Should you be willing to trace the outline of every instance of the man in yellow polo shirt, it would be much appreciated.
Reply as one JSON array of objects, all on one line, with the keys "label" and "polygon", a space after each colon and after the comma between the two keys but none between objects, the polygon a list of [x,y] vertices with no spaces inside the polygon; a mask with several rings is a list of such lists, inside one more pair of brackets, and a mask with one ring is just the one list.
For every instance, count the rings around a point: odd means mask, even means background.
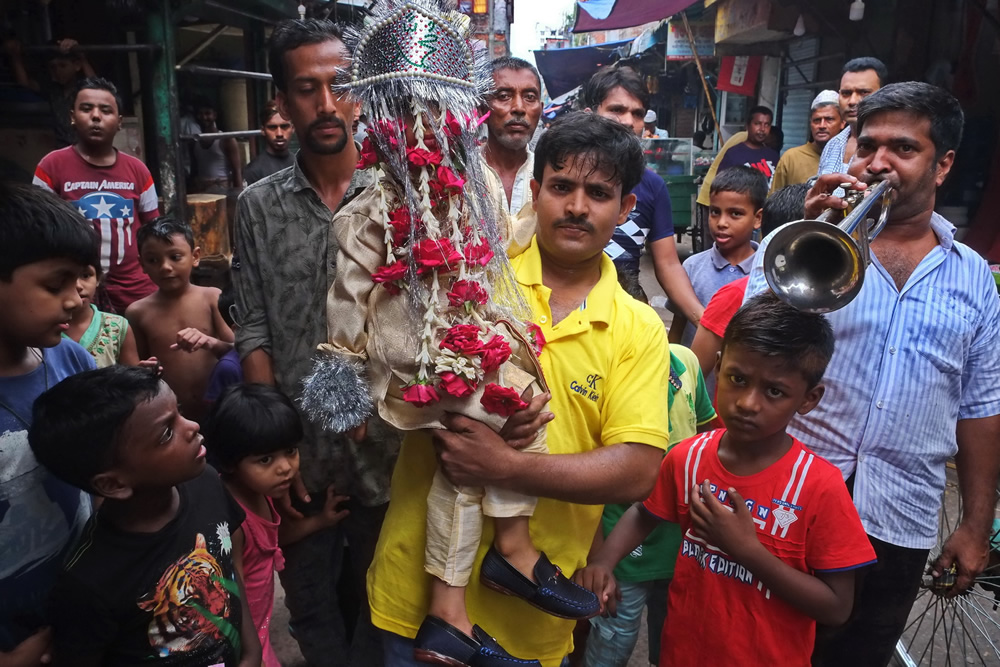
[{"label": "man in yellow polo shirt", "polygon": [[[663,324],[651,308],[633,299],[619,286],[613,263],[602,253],[615,228],[625,220],[636,199],[631,193],[645,166],[639,141],[626,127],[595,114],[572,114],[553,125],[539,140],[531,185],[538,226],[529,248],[512,260],[519,285],[545,341],[539,356],[551,391],[548,454],[521,453],[487,426],[460,416],[450,418],[447,431],[412,433],[405,439],[392,481],[390,506],[367,580],[373,623],[384,632],[385,666],[414,665],[412,640],[427,611],[429,577],[423,572],[426,498],[437,464],[456,485],[502,487],[540,497],[530,525],[533,543],[568,575],[583,566],[605,504],[638,501],[648,496],[668,441],[669,353]],[[467,596],[469,619],[495,637],[506,650],[519,658],[539,660],[544,667],[556,667],[571,650],[573,622],[548,615],[520,600],[494,592],[479,583],[479,565],[494,537],[487,521]],[[468,663],[474,667],[509,664],[485,648]],[[544,421],[541,399],[526,409],[534,427]],[[472,627],[456,628],[469,636]]]}]

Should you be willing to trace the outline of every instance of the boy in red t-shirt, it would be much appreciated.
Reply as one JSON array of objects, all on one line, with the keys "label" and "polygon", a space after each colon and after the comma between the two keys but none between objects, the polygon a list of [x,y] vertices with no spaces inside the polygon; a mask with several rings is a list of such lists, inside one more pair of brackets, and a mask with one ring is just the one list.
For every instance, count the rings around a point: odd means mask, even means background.
[{"label": "boy in red t-shirt", "polygon": [[52,152],[45,156],[36,168],[33,183],[71,203],[93,224],[101,239],[101,268],[105,276],[98,304],[101,309],[123,314],[129,304],[155,291],[155,286],[139,266],[136,238],[139,226],[158,217],[157,195],[150,172],[141,161],[114,148],[113,141],[121,126],[120,101],[115,85],[101,78],[90,78],[81,82],[73,104],[71,122],[78,136],[76,144]]},{"label": "boy in red t-shirt", "polygon": [[727,330],[719,363],[718,409],[726,428],[689,438],[668,452],[650,498],[628,510],[577,580],[598,594],[605,611],[614,613],[617,586],[611,570],[662,521],[679,522],[684,536],[668,598],[668,613],[661,646],[660,667],[715,664],[809,666],[817,621],[830,626],[842,625],[850,615],[854,599],[856,570],[876,560],[839,470],[785,432],[793,415],[806,413],[815,407],[825,391],[820,381],[834,349],[832,329],[822,316],[800,312],[767,293],[752,298],[733,318]]}]

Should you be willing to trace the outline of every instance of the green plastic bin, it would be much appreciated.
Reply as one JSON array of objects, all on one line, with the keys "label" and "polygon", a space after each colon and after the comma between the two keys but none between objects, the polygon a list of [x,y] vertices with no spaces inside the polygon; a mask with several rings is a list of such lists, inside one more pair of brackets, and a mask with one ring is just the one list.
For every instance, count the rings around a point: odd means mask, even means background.
[{"label": "green plastic bin", "polygon": [[668,189],[671,202],[671,208],[675,233],[679,236],[690,229],[694,218],[693,209],[698,188],[695,184],[695,176],[683,175],[671,175],[663,177]]}]

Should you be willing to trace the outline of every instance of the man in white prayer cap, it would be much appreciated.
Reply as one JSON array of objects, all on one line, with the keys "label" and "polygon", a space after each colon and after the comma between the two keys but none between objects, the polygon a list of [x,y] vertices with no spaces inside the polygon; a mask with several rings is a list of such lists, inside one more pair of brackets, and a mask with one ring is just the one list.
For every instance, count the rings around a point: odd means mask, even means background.
[{"label": "man in white prayer cap", "polygon": [[806,182],[816,174],[824,146],[843,129],[844,125],[839,106],[839,95],[837,91],[824,90],[815,97],[811,105],[810,118],[810,140],[803,145],[788,149],[781,157],[776,168],[771,187],[772,193],[786,186]]},{"label": "man in white prayer cap", "polygon": [[658,118],[656,112],[652,110],[648,110],[645,115],[644,120],[644,128],[642,138],[647,139],[662,139],[669,138],[669,134],[667,131],[657,127],[656,125]]}]

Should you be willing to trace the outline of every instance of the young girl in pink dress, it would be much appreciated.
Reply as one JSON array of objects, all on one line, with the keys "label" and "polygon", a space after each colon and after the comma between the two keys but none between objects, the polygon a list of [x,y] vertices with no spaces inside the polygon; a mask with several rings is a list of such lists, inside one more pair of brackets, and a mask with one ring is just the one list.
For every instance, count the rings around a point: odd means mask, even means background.
[{"label": "young girl in pink dress", "polygon": [[264,667],[281,667],[269,639],[270,622],[274,600],[274,573],[283,569],[284,561],[280,548],[321,529],[338,523],[347,513],[336,508],[346,497],[335,495],[331,486],[321,512],[299,519],[279,516],[272,499],[285,497],[299,468],[298,445],[303,436],[300,418],[290,400],[276,388],[259,384],[238,384],[227,388],[216,403],[204,433],[209,459],[219,471],[225,486],[247,514],[243,525],[242,568],[241,575],[251,615],[262,646]]}]

